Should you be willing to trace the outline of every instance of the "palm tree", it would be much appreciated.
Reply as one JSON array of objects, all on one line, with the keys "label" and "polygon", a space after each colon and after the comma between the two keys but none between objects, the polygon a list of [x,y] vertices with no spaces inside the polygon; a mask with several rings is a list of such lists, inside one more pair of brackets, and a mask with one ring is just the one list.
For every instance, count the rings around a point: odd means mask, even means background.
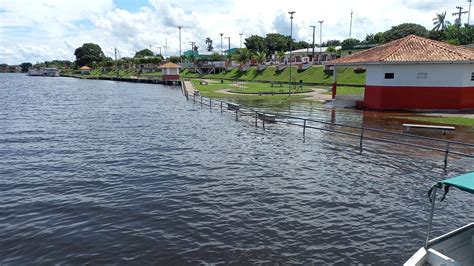
[{"label": "palm tree", "polygon": [[241,49],[240,49],[238,53],[237,58],[236,58],[238,62],[242,64],[246,64],[247,62],[251,57],[249,50],[245,48]]},{"label": "palm tree", "polygon": [[439,31],[439,30],[443,31],[451,24],[450,22],[446,20],[446,12],[443,13],[437,13],[435,18],[433,20],[433,25],[435,25],[433,29],[431,30],[435,31]]},{"label": "palm tree", "polygon": [[281,59],[283,59],[285,56],[285,52],[283,51],[278,51],[276,54],[277,59],[280,63]]},{"label": "palm tree", "polygon": [[257,63],[262,64],[266,59],[266,53],[264,52],[256,52],[256,55],[255,53],[254,58],[257,62]]}]

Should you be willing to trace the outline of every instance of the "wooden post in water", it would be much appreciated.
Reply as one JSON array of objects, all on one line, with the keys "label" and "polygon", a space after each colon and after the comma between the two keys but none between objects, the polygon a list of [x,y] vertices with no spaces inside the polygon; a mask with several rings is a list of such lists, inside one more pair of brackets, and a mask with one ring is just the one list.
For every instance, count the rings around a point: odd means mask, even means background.
[{"label": "wooden post in water", "polygon": [[257,120],[258,118],[258,112],[255,112],[255,127],[258,127],[258,123],[257,125],[258,122]]},{"label": "wooden post in water", "polygon": [[307,121],[308,120],[304,119],[303,130],[303,136],[305,136],[306,126]]},{"label": "wooden post in water", "polygon": [[361,155],[363,151],[363,142],[364,132],[364,128],[362,128],[360,138],[360,142],[359,149]]},{"label": "wooden post in water", "polygon": [[236,109],[235,118],[236,121],[238,121],[238,109]]},{"label": "wooden post in water", "polygon": [[210,99],[209,97],[209,107],[211,110],[212,106],[211,97]]},{"label": "wooden post in water", "polygon": [[200,99],[200,103],[202,108],[203,101],[203,98],[201,94]]},{"label": "wooden post in water", "polygon": [[220,106],[221,114],[223,111],[223,104],[221,100],[220,102]]},{"label": "wooden post in water", "polygon": [[442,169],[446,170],[447,168],[448,159],[450,146],[450,142],[448,140],[447,143],[445,154],[444,163],[444,168]]},{"label": "wooden post in water", "polygon": [[265,119],[262,119],[262,127],[264,131],[265,129]]}]

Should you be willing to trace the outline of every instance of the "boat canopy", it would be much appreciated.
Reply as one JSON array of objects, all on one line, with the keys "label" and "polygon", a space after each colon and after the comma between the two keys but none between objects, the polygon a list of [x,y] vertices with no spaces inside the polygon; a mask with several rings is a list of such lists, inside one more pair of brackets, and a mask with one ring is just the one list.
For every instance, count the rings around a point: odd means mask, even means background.
[{"label": "boat canopy", "polygon": [[440,180],[437,184],[439,188],[443,185],[446,187],[455,187],[461,190],[474,194],[474,172],[472,172],[463,175],[441,181]]}]

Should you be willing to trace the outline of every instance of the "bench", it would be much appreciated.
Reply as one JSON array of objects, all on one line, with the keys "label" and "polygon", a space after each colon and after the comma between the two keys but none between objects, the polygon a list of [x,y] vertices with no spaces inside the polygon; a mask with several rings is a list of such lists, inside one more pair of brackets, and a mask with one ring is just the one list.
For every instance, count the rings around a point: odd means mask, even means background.
[{"label": "bench", "polygon": [[240,108],[241,107],[237,104],[229,103],[227,103],[227,109],[230,110],[239,110]]},{"label": "bench", "polygon": [[258,118],[267,122],[274,123],[276,123],[276,116],[274,115],[266,114],[262,113],[258,113]]},{"label": "bench", "polygon": [[200,85],[208,85],[208,82],[204,81],[200,81]]},{"label": "bench", "polygon": [[443,126],[429,125],[411,124],[403,124],[404,129],[406,129],[403,131],[409,132],[411,128],[418,128],[429,129],[433,129],[442,130],[444,135],[446,134],[446,131],[454,131],[455,129],[455,127],[449,126]]}]

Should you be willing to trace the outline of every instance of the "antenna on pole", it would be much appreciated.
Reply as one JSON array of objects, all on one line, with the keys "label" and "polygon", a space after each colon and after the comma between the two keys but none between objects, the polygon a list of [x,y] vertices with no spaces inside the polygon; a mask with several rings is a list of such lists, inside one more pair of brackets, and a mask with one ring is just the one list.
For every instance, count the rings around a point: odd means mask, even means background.
[{"label": "antenna on pole", "polygon": [[352,35],[352,27],[353,15],[353,11],[351,8],[350,26],[349,37],[350,39]]},{"label": "antenna on pole", "polygon": [[181,44],[181,32],[182,26],[178,26],[179,32],[179,55],[181,58],[181,51],[182,53]]},{"label": "antenna on pole", "polygon": [[463,25],[462,24],[461,18],[462,14],[465,14],[469,12],[467,11],[462,11],[463,7],[459,6],[456,6],[457,10],[458,8],[459,10],[460,11],[452,14],[453,16],[457,16],[459,17],[455,20],[455,24],[459,26]]}]

